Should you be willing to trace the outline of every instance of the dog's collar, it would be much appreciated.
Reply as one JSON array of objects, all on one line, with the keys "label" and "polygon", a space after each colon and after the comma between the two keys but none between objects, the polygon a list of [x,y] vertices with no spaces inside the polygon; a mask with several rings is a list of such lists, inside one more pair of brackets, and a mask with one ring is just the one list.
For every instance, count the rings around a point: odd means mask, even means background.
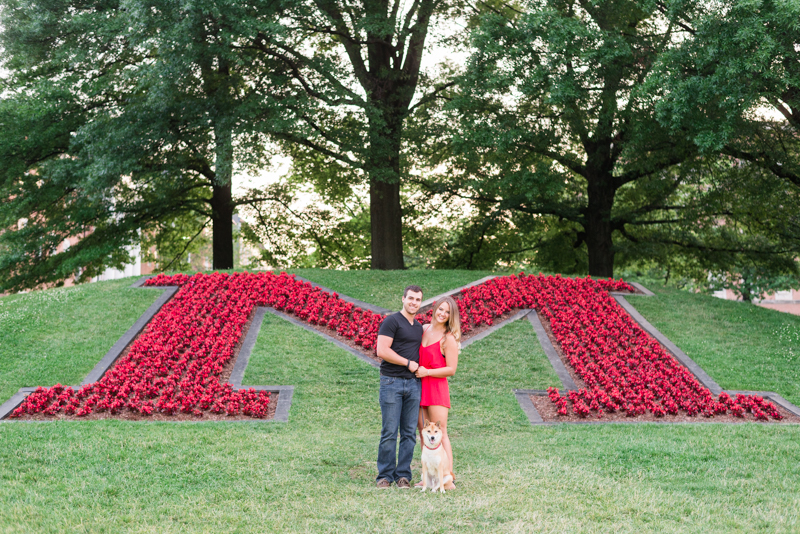
[{"label": "dog's collar", "polygon": [[435,450],[442,446],[442,442],[440,441],[439,445],[436,446],[438,447],[432,448],[429,447],[423,443],[423,446],[426,448],[430,450]]}]

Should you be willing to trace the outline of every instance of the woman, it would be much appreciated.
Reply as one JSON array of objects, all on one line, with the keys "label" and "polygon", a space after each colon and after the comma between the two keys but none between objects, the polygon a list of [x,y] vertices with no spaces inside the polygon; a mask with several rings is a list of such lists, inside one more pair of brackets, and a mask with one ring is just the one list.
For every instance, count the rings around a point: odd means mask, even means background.
[{"label": "woman", "polygon": [[[457,368],[461,334],[458,306],[452,297],[444,297],[436,306],[429,325],[424,329],[420,351],[419,368],[416,372],[416,376],[421,379],[421,404],[418,426],[421,432],[424,419],[440,423],[443,436],[442,443],[449,459],[445,469],[455,479],[452,466],[453,455],[447,429],[447,421],[450,404],[449,390],[447,377],[454,375]],[[451,483],[445,486],[445,490],[454,489],[455,485]]]}]

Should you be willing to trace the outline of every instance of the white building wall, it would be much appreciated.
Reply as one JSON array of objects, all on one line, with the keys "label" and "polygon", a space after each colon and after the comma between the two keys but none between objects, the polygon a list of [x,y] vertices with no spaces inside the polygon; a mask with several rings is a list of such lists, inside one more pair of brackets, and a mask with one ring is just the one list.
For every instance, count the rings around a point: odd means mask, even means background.
[{"label": "white building wall", "polygon": [[110,280],[141,275],[141,251],[139,245],[134,245],[125,248],[133,257],[133,262],[127,265],[122,269],[107,269],[103,274],[92,279],[92,282]]}]

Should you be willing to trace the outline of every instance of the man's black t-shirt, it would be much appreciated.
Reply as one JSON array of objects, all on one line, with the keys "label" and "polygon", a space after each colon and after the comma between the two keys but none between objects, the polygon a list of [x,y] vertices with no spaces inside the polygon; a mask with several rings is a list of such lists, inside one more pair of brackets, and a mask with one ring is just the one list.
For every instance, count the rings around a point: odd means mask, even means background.
[{"label": "man's black t-shirt", "polygon": [[[423,332],[422,325],[415,319],[411,325],[401,311],[385,317],[377,334],[393,338],[391,347],[397,354],[414,362],[419,362],[419,353]],[[406,367],[388,362],[383,360],[380,369],[381,375],[391,377],[412,378],[416,377]]]}]

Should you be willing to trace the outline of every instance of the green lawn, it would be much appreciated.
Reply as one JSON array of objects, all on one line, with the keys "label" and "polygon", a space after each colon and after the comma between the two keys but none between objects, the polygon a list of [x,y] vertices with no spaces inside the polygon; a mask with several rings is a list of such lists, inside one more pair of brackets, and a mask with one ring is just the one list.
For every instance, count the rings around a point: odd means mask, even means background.
[{"label": "green lawn", "polygon": [[389,271],[352,271],[345,274],[344,272],[319,269],[297,269],[288,271],[354,298],[392,310],[400,310],[403,290],[409,285],[419,285],[423,291],[423,301],[452,289],[457,288],[489,275],[496,274],[489,271],[473,271],[455,270],[445,271],[423,270]]},{"label": "green lawn", "polygon": [[[516,322],[463,350],[451,388],[453,408],[449,422],[459,490],[443,495],[373,488],[380,417],[377,401],[378,371],[314,334],[267,314],[244,383],[295,385],[296,389],[289,423],[135,423],[111,421],[0,424],[0,531],[11,532],[504,532],[795,532],[800,531],[800,427],[795,425],[721,424],[667,425],[565,425],[531,428],[515,400],[511,388],[544,388],[558,383],[527,321]],[[336,290],[382,305],[386,303],[345,288],[365,287],[361,272],[316,273],[303,275]],[[674,320],[685,327],[709,320],[705,300],[689,294],[699,304]],[[650,319],[684,297],[661,291],[644,314]],[[386,283],[383,299],[402,291],[412,271]],[[484,274],[443,273],[455,287]],[[728,315],[731,326],[745,332],[749,316]],[[117,303],[129,290],[121,283],[107,292]],[[44,327],[52,320],[42,315],[42,330],[29,342],[45,344]],[[795,318],[777,314],[774,320],[791,329]],[[440,291],[434,276],[425,271],[431,294]],[[108,346],[87,351],[86,359],[101,357]],[[81,321],[104,319],[103,307],[86,305],[101,314]],[[63,339],[76,335],[80,323],[74,323]],[[107,329],[123,320],[105,319]],[[755,388],[744,375],[742,387]],[[757,357],[751,350],[740,357]]]},{"label": "green lawn", "polygon": [[156,289],[130,288],[135,278],[127,279],[0,297],[0,400],[5,401],[21,387],[79,384],[100,359],[158,297],[163,290]]}]

